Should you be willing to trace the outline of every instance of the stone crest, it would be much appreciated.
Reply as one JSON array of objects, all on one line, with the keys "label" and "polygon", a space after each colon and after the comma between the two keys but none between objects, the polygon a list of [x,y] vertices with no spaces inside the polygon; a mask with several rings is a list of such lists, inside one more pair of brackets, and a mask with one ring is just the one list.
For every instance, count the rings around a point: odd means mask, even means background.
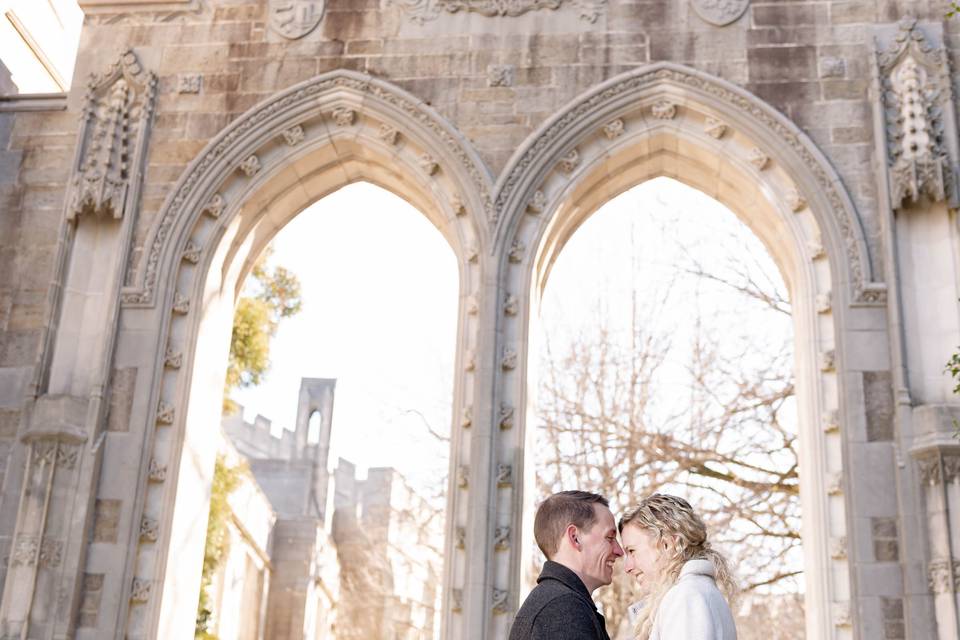
[{"label": "stone crest", "polygon": [[724,26],[732,23],[739,19],[745,12],[749,5],[749,0],[692,0],[691,3],[696,12],[704,21],[717,26]]},{"label": "stone crest", "polygon": [[313,31],[319,24],[324,16],[325,8],[325,0],[271,0],[269,4],[269,21],[272,28],[283,37],[293,40],[301,38]]}]

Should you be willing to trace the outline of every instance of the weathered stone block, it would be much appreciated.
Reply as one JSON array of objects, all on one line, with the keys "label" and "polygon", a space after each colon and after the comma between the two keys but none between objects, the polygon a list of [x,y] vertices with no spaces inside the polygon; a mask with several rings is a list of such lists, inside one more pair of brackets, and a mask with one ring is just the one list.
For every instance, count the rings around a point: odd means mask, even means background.
[{"label": "weathered stone block", "polygon": [[97,499],[95,503],[94,515],[93,542],[113,543],[117,542],[118,535],[119,520],[123,501],[115,499]]}]

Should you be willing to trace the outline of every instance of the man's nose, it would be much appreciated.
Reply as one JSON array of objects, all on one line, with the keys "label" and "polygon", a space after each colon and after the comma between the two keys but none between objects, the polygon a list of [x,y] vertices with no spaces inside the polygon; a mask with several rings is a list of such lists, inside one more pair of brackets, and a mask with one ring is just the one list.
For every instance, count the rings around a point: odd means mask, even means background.
[{"label": "man's nose", "polygon": [[619,543],[618,541],[614,541],[614,555],[618,557],[624,556],[625,554],[623,549]]}]

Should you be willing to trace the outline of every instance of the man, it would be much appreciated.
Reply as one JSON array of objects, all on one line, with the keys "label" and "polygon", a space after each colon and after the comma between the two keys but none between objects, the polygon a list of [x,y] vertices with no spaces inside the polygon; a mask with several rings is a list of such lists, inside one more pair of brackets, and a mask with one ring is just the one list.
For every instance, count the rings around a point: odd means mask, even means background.
[{"label": "man", "polygon": [[535,587],[518,611],[510,632],[509,640],[609,640],[603,616],[598,612],[591,595],[597,588],[612,583],[614,562],[625,554],[617,539],[617,528],[607,500],[599,495],[583,491],[564,491],[551,496],[540,505],[535,516],[534,529],[535,540],[547,559]]}]

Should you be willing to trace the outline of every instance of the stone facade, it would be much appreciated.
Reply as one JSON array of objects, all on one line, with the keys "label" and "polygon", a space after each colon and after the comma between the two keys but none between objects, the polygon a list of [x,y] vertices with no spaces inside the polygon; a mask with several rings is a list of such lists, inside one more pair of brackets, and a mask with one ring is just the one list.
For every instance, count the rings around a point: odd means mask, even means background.
[{"label": "stone facade", "polygon": [[441,625],[446,638],[503,638],[520,596],[530,524],[527,334],[550,265],[578,224],[611,197],[653,176],[674,176],[727,204],[764,240],[790,287],[795,323],[809,638],[955,638],[959,636],[956,399],[942,365],[957,344],[958,326],[956,64],[960,22],[944,19],[945,2],[925,0],[347,0],[84,0],[86,17],[72,91],[67,95],[0,100],[0,525],[1,637],[178,638],[191,634],[203,541],[194,524],[207,510],[204,488],[212,473],[222,380],[236,286],[276,230],[310,203],[352,181],[369,180],[408,199],[443,232],[459,260],[461,296]]}]

